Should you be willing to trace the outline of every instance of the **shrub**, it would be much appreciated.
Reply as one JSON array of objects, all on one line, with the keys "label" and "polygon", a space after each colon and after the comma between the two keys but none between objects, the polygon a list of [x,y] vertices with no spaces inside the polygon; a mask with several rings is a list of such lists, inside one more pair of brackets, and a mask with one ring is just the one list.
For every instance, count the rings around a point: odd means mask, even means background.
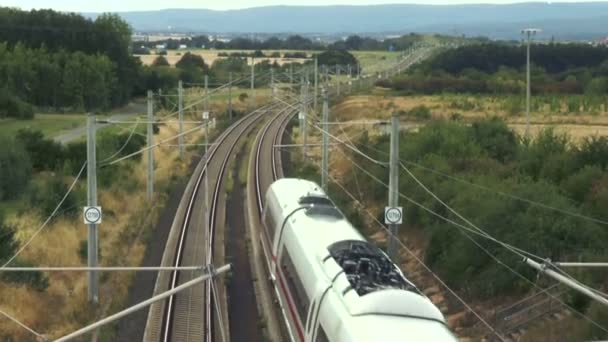
[{"label": "shrub", "polygon": [[[49,285],[49,281],[47,276],[43,272],[37,271],[30,271],[26,272],[3,272],[0,277],[2,280],[10,283],[26,285],[36,290],[41,292],[47,289]],[[31,267],[36,266],[29,262],[21,261],[17,260],[10,265],[13,267]]]},{"label": "shrub", "polygon": [[248,98],[249,97],[247,93],[241,93],[238,97],[239,101],[241,102],[245,102]]},{"label": "shrub", "polygon": [[[65,183],[63,175],[48,176],[44,177],[41,175],[37,180],[33,182],[27,192],[27,199],[30,206],[37,209],[44,215],[48,215],[53,212],[53,211],[64,196],[68,188],[68,184]],[[59,209],[58,214],[74,216],[79,212],[78,202],[78,195],[76,191],[72,191],[65,199],[62,205]]]},{"label": "shrub", "polygon": [[5,88],[0,89],[0,118],[6,118],[10,117],[20,119],[32,119],[34,116],[34,107],[22,100],[18,97],[9,93],[9,91]]},{"label": "shrub", "polygon": [[158,67],[159,66],[168,66],[170,65],[166,58],[162,56],[157,56],[159,57],[156,57],[152,64],[152,66]]},{"label": "shrub", "polygon": [[32,171],[32,165],[29,157],[24,147],[20,142],[4,137],[0,137],[0,200],[4,200],[16,198],[26,187],[30,180]]},{"label": "shrub", "polygon": [[23,144],[31,159],[34,170],[39,171],[45,170],[49,171],[57,169],[61,164],[64,157],[64,150],[62,145],[50,139],[46,139],[41,131],[34,131],[30,129],[20,129],[15,138]]}]

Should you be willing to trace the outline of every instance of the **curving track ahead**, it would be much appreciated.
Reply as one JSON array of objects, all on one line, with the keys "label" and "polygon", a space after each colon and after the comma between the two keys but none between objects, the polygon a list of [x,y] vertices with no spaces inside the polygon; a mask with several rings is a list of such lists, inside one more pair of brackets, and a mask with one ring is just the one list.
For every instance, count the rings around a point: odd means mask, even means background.
[{"label": "curving track ahead", "polygon": [[[179,266],[208,264],[212,263],[215,228],[219,216],[224,212],[219,202],[228,161],[240,139],[247,135],[253,127],[269,113],[276,109],[278,105],[267,105],[242,118],[220,135],[213,146],[208,152],[208,163],[203,159],[196,169],[188,185],[181,201],[169,235],[162,261],[163,265]],[[211,288],[205,284],[180,293],[150,307],[144,338],[145,341],[214,341],[214,304],[211,300]],[[155,294],[170,289],[196,277],[196,272],[172,272],[158,275],[155,287]],[[205,224],[207,220],[205,206],[207,202],[210,210],[209,225]],[[207,187],[212,194],[207,195]]]}]

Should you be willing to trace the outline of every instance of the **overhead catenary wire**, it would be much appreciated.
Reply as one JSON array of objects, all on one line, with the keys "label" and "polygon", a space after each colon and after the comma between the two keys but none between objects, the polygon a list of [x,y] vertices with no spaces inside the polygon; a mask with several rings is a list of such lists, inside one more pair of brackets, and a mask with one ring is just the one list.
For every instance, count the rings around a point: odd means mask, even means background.
[{"label": "overhead catenary wire", "polygon": [[139,124],[139,119],[137,119],[133,126],[133,127],[128,137],[123,145],[113,154],[107,158],[103,159],[97,163],[102,164],[111,160],[115,157],[119,155],[126,147],[129,143],[135,132]]},{"label": "overhead catenary wire", "polygon": [[6,312],[2,310],[0,310],[0,314],[27,331],[34,335],[38,338],[42,340],[45,340],[45,336],[37,332],[20,321],[11,315]]},{"label": "overhead catenary wire", "polygon": [[350,197],[355,201],[361,204],[363,211],[385,231],[387,235],[393,236],[398,243],[409,254],[424,268],[445,288],[475,316],[483,324],[497,337],[502,341],[506,339],[486,320],[478,313],[463,299],[442,280],[439,276],[435,274],[429,266],[428,266],[397,237],[394,236],[391,231],[384,226],[367,208],[363,207],[363,203],[357,200],[346,188],[330,175],[329,176],[333,183],[337,185]]},{"label": "overhead catenary wire", "polygon": [[[540,202],[532,200],[506,192],[495,189],[476,183],[467,180],[462,178],[453,176],[415,162],[402,159],[400,159],[401,162],[408,165],[413,166],[445,178],[481,189],[485,191],[494,193],[504,197],[510,198],[516,200],[557,212],[604,225],[608,225],[608,221],[592,217],[556,207]],[[382,154],[387,155],[387,153],[371,146],[365,146],[366,148]]]},{"label": "overhead catenary wire", "polygon": [[21,254],[31,243],[48,224],[51,220],[57,213],[67,198],[74,188],[86,167],[87,163],[84,162],[80,170],[68,189],[62,198],[53,211],[47,218],[30,237],[20,248],[16,253],[3,264],[1,268],[5,268],[7,266]]},{"label": "overhead catenary wire", "polygon": [[[482,234],[476,230],[471,229],[471,228],[458,223],[437,213],[423,205],[400,193],[400,197],[417,206],[431,214],[455,226],[463,229],[471,233],[487,238],[487,236]],[[506,268],[515,275],[526,282],[543,291],[544,289],[521,274],[508,265],[503,262],[485,248],[469,235],[463,232],[465,236],[484,252],[494,260]],[[605,332],[608,333],[608,329],[607,329],[595,321],[571,306],[556,296],[548,293],[547,295],[558,302],[562,305]],[[376,177],[367,170],[352,160],[347,157],[351,162],[351,163],[380,184],[388,188],[388,185]]]}]

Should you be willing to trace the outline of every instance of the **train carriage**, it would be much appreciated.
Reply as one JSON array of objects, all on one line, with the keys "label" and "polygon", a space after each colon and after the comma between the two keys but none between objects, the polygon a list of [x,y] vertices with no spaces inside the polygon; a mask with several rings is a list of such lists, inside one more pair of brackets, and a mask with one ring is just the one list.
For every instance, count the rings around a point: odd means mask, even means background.
[{"label": "train carriage", "polygon": [[263,217],[264,227],[260,238],[279,301],[293,341],[421,341],[456,341],[445,324],[445,320],[438,308],[411,283],[383,251],[366,241],[348,221],[316,183],[300,179],[282,179],[273,183],[267,192]]}]

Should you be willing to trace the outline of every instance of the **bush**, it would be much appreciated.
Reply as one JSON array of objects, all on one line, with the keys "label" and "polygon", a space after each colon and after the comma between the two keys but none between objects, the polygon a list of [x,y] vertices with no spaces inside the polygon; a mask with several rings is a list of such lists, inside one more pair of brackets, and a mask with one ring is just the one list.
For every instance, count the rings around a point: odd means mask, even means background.
[{"label": "bush", "polygon": [[158,67],[159,66],[170,66],[170,65],[166,58],[162,56],[157,56],[159,57],[156,57],[152,64],[152,66]]},{"label": "bush", "polygon": [[0,118],[7,118],[28,119],[32,119],[34,116],[34,107],[31,105],[23,101],[18,97],[11,94],[9,92],[6,88],[2,88],[4,89],[0,89]]},{"label": "bush", "polygon": [[242,93],[240,94],[239,94],[238,98],[240,102],[245,102],[249,97],[247,93]]},{"label": "bush", "polygon": [[29,157],[24,147],[20,142],[4,137],[0,137],[0,200],[14,199],[23,192],[30,180],[32,171],[32,165]]},{"label": "bush", "polygon": [[417,120],[428,120],[432,118],[432,116],[431,112],[429,108],[423,105],[421,105],[413,108],[405,113],[405,115],[411,118],[413,118]]},{"label": "bush", "polygon": [[297,59],[303,59],[307,58],[307,54],[304,52],[298,52],[288,53],[288,52],[284,54],[284,58]]},{"label": "bush", "polygon": [[[65,194],[68,188],[68,184],[64,180],[63,175],[54,175],[44,176],[40,175],[31,185],[27,192],[27,199],[30,206],[39,210],[42,215],[49,215],[54,210]],[[78,200],[78,195],[76,191],[72,191],[66,198],[58,211],[58,217],[60,214],[74,217],[79,213]]]},{"label": "bush", "polygon": [[[28,286],[36,290],[41,292],[47,289],[49,285],[49,281],[47,276],[43,272],[37,271],[30,271],[26,272],[4,272],[0,275],[0,279],[7,282],[16,284],[20,284]],[[10,265],[13,267],[34,267],[35,265],[29,262],[22,261],[17,260]]]},{"label": "bush", "polygon": [[39,171],[50,171],[58,169],[60,167],[64,157],[64,150],[62,145],[50,139],[46,139],[41,131],[34,131],[30,129],[20,129],[16,135],[16,139],[23,144],[32,161],[34,170]]},{"label": "bush", "polygon": [[5,223],[2,211],[0,213],[0,265],[4,264],[9,258],[13,256],[17,248],[17,243],[14,236],[15,232],[14,228]]}]

